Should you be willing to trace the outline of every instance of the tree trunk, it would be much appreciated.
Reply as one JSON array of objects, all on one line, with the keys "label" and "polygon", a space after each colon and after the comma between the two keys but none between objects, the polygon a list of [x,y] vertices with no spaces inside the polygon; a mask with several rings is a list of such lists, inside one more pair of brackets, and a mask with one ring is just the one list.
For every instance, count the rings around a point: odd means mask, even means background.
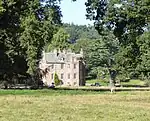
[{"label": "tree trunk", "polygon": [[109,76],[110,74],[109,85],[111,87],[115,87],[115,82],[116,72],[113,70],[109,69]]}]

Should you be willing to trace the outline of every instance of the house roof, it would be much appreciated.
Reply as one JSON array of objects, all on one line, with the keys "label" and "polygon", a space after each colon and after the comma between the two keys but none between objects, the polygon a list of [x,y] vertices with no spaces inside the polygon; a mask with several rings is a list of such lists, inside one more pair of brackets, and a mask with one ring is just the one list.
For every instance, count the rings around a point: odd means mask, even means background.
[{"label": "house roof", "polygon": [[64,54],[66,53],[60,53],[48,52],[50,53],[45,53],[45,59],[47,63],[62,63],[71,62],[73,57],[76,58],[80,58],[83,56],[81,54],[69,53]]}]

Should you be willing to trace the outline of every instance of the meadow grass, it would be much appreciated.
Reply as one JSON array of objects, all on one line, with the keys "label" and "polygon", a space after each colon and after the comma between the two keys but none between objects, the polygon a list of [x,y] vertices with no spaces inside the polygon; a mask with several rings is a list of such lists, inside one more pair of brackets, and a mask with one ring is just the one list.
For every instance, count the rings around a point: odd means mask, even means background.
[{"label": "meadow grass", "polygon": [[0,121],[150,121],[150,92],[117,92],[112,94],[108,92],[96,92],[76,90],[10,90],[4,91],[6,90],[0,90]]}]

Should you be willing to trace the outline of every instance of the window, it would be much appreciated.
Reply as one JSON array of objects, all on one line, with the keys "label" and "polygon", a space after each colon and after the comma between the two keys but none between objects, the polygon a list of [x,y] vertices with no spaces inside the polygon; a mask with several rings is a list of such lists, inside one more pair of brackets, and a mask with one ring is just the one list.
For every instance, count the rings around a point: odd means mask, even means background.
[{"label": "window", "polygon": [[61,64],[61,69],[65,68],[64,67],[64,64]]},{"label": "window", "polygon": [[74,62],[74,56],[72,59],[72,62]]},{"label": "window", "polygon": [[64,74],[61,74],[61,79],[63,79]]},{"label": "window", "polygon": [[74,64],[74,69],[76,69],[76,64]]},{"label": "window", "polygon": [[68,79],[70,79],[70,74],[68,74]]},{"label": "window", "polygon": [[76,58],[73,57],[72,60],[72,62],[76,62]]},{"label": "window", "polygon": [[51,74],[51,79],[53,79],[53,74]]},{"label": "window", "polygon": [[70,68],[70,64],[68,64],[68,68]]},{"label": "window", "polygon": [[76,79],[76,73],[74,73],[74,79]]}]

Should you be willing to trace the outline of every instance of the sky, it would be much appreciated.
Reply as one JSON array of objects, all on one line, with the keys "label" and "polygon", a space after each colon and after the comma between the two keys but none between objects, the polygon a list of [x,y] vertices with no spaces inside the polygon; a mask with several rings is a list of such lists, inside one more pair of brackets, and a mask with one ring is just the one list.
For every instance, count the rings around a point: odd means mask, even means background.
[{"label": "sky", "polygon": [[61,6],[62,15],[63,15],[62,21],[65,23],[73,23],[79,25],[88,25],[88,24],[92,25],[93,22],[92,22],[88,20],[86,20],[86,15],[85,17],[86,12],[86,8],[85,3],[86,0],[79,0],[75,2],[73,2],[70,0],[64,0],[62,1],[60,6]]}]

